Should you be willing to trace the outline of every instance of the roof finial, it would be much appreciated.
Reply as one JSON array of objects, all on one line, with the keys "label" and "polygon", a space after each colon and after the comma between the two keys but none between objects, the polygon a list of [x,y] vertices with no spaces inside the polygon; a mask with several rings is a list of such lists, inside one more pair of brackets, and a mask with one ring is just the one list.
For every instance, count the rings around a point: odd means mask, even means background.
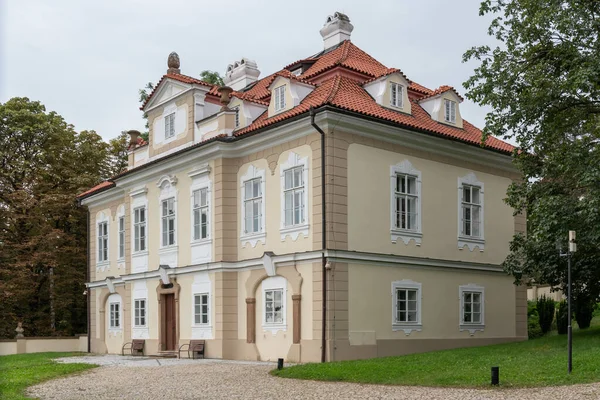
[{"label": "roof finial", "polygon": [[180,60],[178,54],[175,52],[171,52],[168,57],[168,67],[167,74],[180,74]]}]

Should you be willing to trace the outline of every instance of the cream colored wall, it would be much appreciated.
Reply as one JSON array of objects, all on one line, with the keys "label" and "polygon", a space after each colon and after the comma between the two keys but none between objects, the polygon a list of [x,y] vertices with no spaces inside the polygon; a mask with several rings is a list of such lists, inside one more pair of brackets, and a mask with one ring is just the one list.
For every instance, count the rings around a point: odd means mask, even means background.
[{"label": "cream colored wall", "polygon": [[0,341],[0,356],[15,354],[17,354],[17,344],[16,340],[14,341],[5,341],[7,342]]},{"label": "cream colored wall", "polygon": [[156,290],[160,282],[160,279],[147,279],[148,301],[148,308],[147,315],[149,327],[149,336],[151,340],[158,340],[159,329],[158,312],[159,314],[158,306],[159,308],[157,291]]},{"label": "cream colored wall", "polygon": [[[239,201],[238,208],[238,236],[242,229],[242,223],[243,217],[241,209],[242,196],[241,179],[247,172],[250,165],[265,171],[265,213],[266,243],[258,242],[254,248],[248,243],[243,243],[238,239],[238,256],[239,260],[261,257],[265,251],[271,251],[278,254],[309,251],[313,250],[312,236],[314,220],[312,213],[313,196],[312,151],[309,145],[303,145],[281,153],[276,166],[272,174],[266,159],[262,159],[249,163],[244,164],[239,168],[237,177],[238,185],[238,197]],[[307,202],[305,211],[309,221],[308,238],[300,234],[295,241],[288,235],[283,242],[280,235],[281,221],[281,197],[282,189],[280,173],[281,164],[287,161],[289,154],[293,151],[301,157],[308,157],[308,177],[305,187],[308,191]]]},{"label": "cream colored wall", "polygon": [[274,334],[263,329],[263,293],[261,284],[258,285],[255,295],[256,303],[256,346],[259,352],[261,361],[274,361],[280,358],[286,358],[293,341],[293,326],[292,287],[286,279],[287,284],[286,297],[286,321],[287,327],[286,331],[278,331]]},{"label": "cream colored wall", "polygon": [[[512,215],[512,209],[503,202],[510,179],[473,170],[479,181],[484,182],[484,225],[485,247],[483,253],[476,247],[472,252],[466,247],[461,250],[458,247],[458,178],[467,175],[472,170],[357,144],[351,144],[348,150],[348,244],[349,250],[483,263],[499,264],[503,262],[509,251],[509,244],[514,232],[514,219]],[[395,245],[391,242],[390,229],[391,208],[390,167],[407,159],[422,175],[422,244],[418,247],[413,239],[406,246],[400,238]]]},{"label": "cream colored wall", "polygon": [[238,293],[238,339],[243,339],[244,341],[247,337],[247,333],[246,298],[250,297],[246,291],[246,282],[251,274],[251,270],[244,270],[238,272],[238,283],[237,287]]},{"label": "cream colored wall", "polygon": [[565,297],[561,291],[552,291],[550,286],[534,286],[527,289],[527,300],[535,301],[541,297],[545,296],[554,300],[555,301],[562,301]]},{"label": "cream colored wall", "polygon": [[[181,286],[179,307],[180,325],[180,340],[187,340],[192,338],[193,312],[193,295],[192,286],[194,282],[194,275],[190,274],[191,275],[182,275],[177,278],[177,283]],[[212,328],[212,338],[216,337],[214,331],[216,314],[215,313],[215,282],[214,273],[210,273],[209,278],[211,282],[211,291],[209,303],[210,320],[209,322]]]},{"label": "cream colored wall", "polygon": [[[192,92],[188,92],[159,107],[148,112],[149,130],[149,141],[150,139],[149,156],[151,157],[170,150],[187,143],[193,141],[194,137],[195,124],[194,117],[194,108],[195,104]],[[160,123],[163,118],[163,112],[165,108],[176,104],[179,117],[179,110],[184,111],[185,117],[185,129],[177,134],[175,138],[166,143],[156,143],[154,139],[154,131],[155,123]]]},{"label": "cream colored wall", "polygon": [[59,339],[26,339],[26,353],[53,352],[67,352],[80,351],[79,338]]},{"label": "cream colored wall", "polygon": [[[349,327],[351,343],[355,345],[372,343],[360,343],[361,335],[367,341],[386,339],[438,339],[470,338],[470,332],[459,332],[460,302],[459,285],[475,284],[484,287],[484,332],[475,332],[474,338],[515,337],[515,289],[512,278],[501,273],[477,271],[435,269],[419,267],[390,267],[367,265],[349,264]],[[412,331],[408,337],[403,331],[392,331],[393,304],[392,281],[411,280],[422,284],[421,312],[422,332]],[[368,290],[368,295],[360,296]]]}]

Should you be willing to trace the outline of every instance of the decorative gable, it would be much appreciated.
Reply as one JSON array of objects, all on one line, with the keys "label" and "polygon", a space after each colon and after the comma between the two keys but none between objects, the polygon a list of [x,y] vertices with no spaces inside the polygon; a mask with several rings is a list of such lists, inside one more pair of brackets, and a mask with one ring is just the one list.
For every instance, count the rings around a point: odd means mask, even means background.
[{"label": "decorative gable", "polygon": [[401,73],[397,72],[382,77],[366,84],[362,87],[373,97],[376,102],[384,107],[388,108],[409,114],[411,114],[411,105],[408,96],[408,88],[411,84]]},{"label": "decorative gable", "polygon": [[460,112],[459,105],[463,100],[453,88],[449,86],[442,86],[434,91],[434,94],[421,99],[419,103],[428,113],[433,120],[452,126],[460,128],[463,128],[463,121]]},{"label": "decorative gable", "polygon": [[268,109],[268,117],[270,117],[293,108],[298,105],[306,96],[314,90],[314,86],[303,83],[297,80],[287,78],[282,76],[279,76],[272,81],[268,88],[271,92],[270,103]]},{"label": "decorative gable", "polygon": [[249,125],[265,111],[267,107],[259,104],[248,101],[245,101],[235,97],[234,96],[228,106],[229,109],[236,111],[235,125],[235,129],[243,128]]}]

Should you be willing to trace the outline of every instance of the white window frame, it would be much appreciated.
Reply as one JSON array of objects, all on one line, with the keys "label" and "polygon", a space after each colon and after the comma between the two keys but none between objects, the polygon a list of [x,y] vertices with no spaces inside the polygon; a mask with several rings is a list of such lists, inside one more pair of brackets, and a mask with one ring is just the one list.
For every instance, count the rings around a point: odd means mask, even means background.
[{"label": "white window frame", "polygon": [[[404,92],[404,86],[396,82],[390,82],[390,106],[397,108],[403,108]],[[396,101],[394,103],[394,97]]]},{"label": "white window frame", "polygon": [[[407,246],[411,239],[420,247],[422,240],[422,211],[421,171],[417,170],[407,159],[403,161],[390,167],[390,225],[391,239],[392,243],[396,243],[400,238]],[[396,183],[397,175],[408,175],[416,178],[416,229],[404,229],[396,227],[396,211],[395,207],[396,201]]]},{"label": "white window frame", "polygon": [[[281,276],[272,276],[262,281],[261,285],[262,295],[262,327],[264,331],[270,331],[273,335],[278,331],[287,331],[287,280]],[[281,291],[282,322],[266,322],[266,293],[270,291]]]},{"label": "white window frame", "polygon": [[[170,198],[161,199],[160,204],[160,218],[161,216],[160,234],[161,248],[165,248],[175,246],[177,245],[177,203],[175,197],[168,197]],[[171,231],[169,227],[171,219],[173,222],[173,240],[172,244],[169,240],[169,234]],[[165,207],[165,202],[167,206],[167,213],[169,210],[169,203],[172,203],[172,208],[173,214],[164,215]],[[167,232],[165,232],[165,221],[166,221]],[[167,241],[165,242],[165,233]]]},{"label": "white window frame", "polygon": [[125,216],[121,214],[118,218],[118,260],[122,261],[125,257]]},{"label": "white window frame", "polygon": [[[392,305],[392,331],[403,331],[407,337],[413,331],[422,331],[422,321],[421,317],[422,311],[422,284],[420,283],[409,280],[392,281],[392,290],[391,295],[393,304]],[[418,293],[416,294],[417,306],[416,314],[417,320],[414,322],[397,321],[397,314],[398,310],[397,305],[398,301],[397,296],[397,290],[414,290]]]},{"label": "white window frame", "polygon": [[[148,260],[149,256],[148,247],[148,205],[147,192],[148,190],[146,184],[132,188],[130,191],[130,212],[131,218],[129,219],[131,236],[130,234],[130,252],[131,262],[130,267],[131,273],[147,272],[149,263]],[[144,208],[145,212],[145,225],[144,250],[135,251],[135,210],[139,208]]]},{"label": "white window frame", "polygon": [[[192,241],[194,242],[209,239],[210,237],[210,202],[209,195],[210,197],[210,192],[208,187],[194,189],[192,192],[191,204],[192,208],[192,217],[191,221],[192,227]],[[202,219],[203,211],[206,217],[206,234],[203,238],[202,231],[202,226],[203,224]],[[196,213],[198,213],[199,226],[198,237],[196,237]],[[195,204],[195,199],[196,193],[198,193],[199,201],[199,205],[197,208]],[[205,192],[205,196],[206,202],[204,205],[201,203],[202,197],[202,192]]]},{"label": "white window frame", "polygon": [[[147,298],[136,298],[134,301],[134,327],[139,328],[147,327],[147,320],[148,316],[147,309]],[[144,302],[142,307],[140,307],[140,302]],[[143,318],[143,324],[141,322]],[[143,310],[143,315],[141,314]]]},{"label": "white window frame", "polygon": [[[191,263],[196,264],[208,262],[212,262],[212,214],[212,189],[210,177],[211,167],[207,164],[203,164],[197,166],[188,173],[192,182],[190,188],[190,207],[189,209],[191,222],[190,239]],[[200,190],[206,190],[207,202],[206,211],[207,237],[196,239],[194,229],[194,193]]]},{"label": "white window frame", "polygon": [[[458,229],[458,248],[462,250],[466,245],[472,252],[477,246],[480,251],[484,251],[485,245],[484,227],[485,225],[485,204],[484,183],[478,180],[476,176],[472,171],[468,174],[458,178]],[[476,237],[471,235],[470,236],[463,234],[462,230],[463,222],[463,192],[464,186],[478,187],[480,196],[480,236]]]},{"label": "white window frame", "polygon": [[[477,330],[483,332],[485,327],[485,289],[482,285],[470,284],[459,286],[459,300],[460,304],[459,311],[459,331],[468,331],[472,337]],[[465,306],[464,297],[465,293],[476,293],[480,294],[480,322],[477,323],[464,321],[464,310]]]},{"label": "white window frame", "polygon": [[[309,165],[308,156],[302,157],[291,150],[286,161],[280,164],[281,202],[281,214],[280,233],[281,241],[285,241],[286,237],[289,236],[295,241],[301,233],[307,239],[309,232],[309,218],[310,212],[309,203],[309,173],[308,175]],[[285,204],[285,172],[295,168],[302,168],[303,190],[302,198],[304,209],[304,221],[298,224],[286,225]]]},{"label": "white window frame", "polygon": [[[121,316],[122,312],[121,311],[121,303],[117,301],[110,301],[109,304],[109,330],[122,330]],[[115,322],[119,324],[117,326]],[[115,318],[115,313],[117,314]]]},{"label": "white window frame", "polygon": [[176,115],[176,111],[175,111],[168,114],[164,116],[165,124],[165,140],[168,139],[175,137],[175,127]]},{"label": "white window frame", "polygon": [[[248,168],[246,174],[241,177],[240,181],[241,187],[240,191],[241,195],[241,226],[240,239],[243,245],[250,243],[252,247],[256,247],[258,241],[266,242],[266,215],[265,210],[266,205],[265,170],[256,168],[252,163]],[[262,198],[261,205],[261,219],[260,217],[261,230],[257,232],[246,232],[245,191],[245,182],[260,178],[261,198]]]},{"label": "white window frame", "polygon": [[[205,292],[203,293],[194,293],[193,296],[193,326],[210,326],[211,319],[210,298],[210,292]],[[206,305],[207,310],[206,315],[207,322],[202,322],[202,316],[206,313],[203,313],[202,308],[203,304],[202,300],[202,296],[206,296]],[[200,314],[196,313],[196,298],[200,298]],[[196,316],[200,316],[200,322],[196,322]]]},{"label": "white window frame", "polygon": [[[147,251],[147,238],[148,234],[147,227],[147,210],[146,206],[138,206],[133,209],[133,252],[136,253],[141,253]],[[138,219],[138,213],[140,217],[143,210],[144,221],[140,222],[141,218]],[[142,237],[141,232],[143,226],[144,235]]]},{"label": "white window frame", "polygon": [[286,84],[277,87],[273,90],[274,96],[274,108],[275,112],[279,112],[285,110],[286,106],[285,92],[286,90]]},{"label": "white window frame", "polygon": [[[110,263],[110,222],[108,217],[106,217],[104,213],[101,213],[101,217],[97,220],[96,227],[96,245],[97,243],[96,254],[97,266],[104,266]],[[106,225],[105,234],[100,235],[100,226]],[[101,254],[101,249],[106,251],[102,251],[102,257]]]},{"label": "white window frame", "polygon": [[444,118],[445,122],[455,124],[456,122],[457,102],[449,99],[444,99]]}]

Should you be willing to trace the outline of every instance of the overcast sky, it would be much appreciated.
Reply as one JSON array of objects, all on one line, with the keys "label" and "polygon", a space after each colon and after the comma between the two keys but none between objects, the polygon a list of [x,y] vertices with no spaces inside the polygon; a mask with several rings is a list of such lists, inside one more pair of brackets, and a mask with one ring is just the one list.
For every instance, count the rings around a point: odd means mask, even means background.
[{"label": "overcast sky", "polygon": [[[475,63],[462,64],[462,53],[472,46],[492,42],[487,33],[490,17],[478,17],[479,0],[450,1],[446,0],[352,0],[287,2],[260,0],[227,1],[183,0],[0,0],[0,103],[18,95],[41,101],[47,108],[60,114],[78,130],[95,130],[107,140],[127,129],[143,129],[144,124],[138,106],[138,89],[150,81],[156,83],[166,71],[167,54],[175,50],[180,56],[182,73],[196,77],[204,69],[215,70],[223,74],[228,64],[245,56],[256,61],[263,77],[290,63],[322,50],[323,44],[319,31],[328,15],[336,11],[346,12],[354,26],[351,41],[387,66],[399,68],[412,80],[432,89],[447,83],[464,95],[462,84],[472,73]],[[482,128],[486,111],[466,100],[461,105],[462,117]]]}]

